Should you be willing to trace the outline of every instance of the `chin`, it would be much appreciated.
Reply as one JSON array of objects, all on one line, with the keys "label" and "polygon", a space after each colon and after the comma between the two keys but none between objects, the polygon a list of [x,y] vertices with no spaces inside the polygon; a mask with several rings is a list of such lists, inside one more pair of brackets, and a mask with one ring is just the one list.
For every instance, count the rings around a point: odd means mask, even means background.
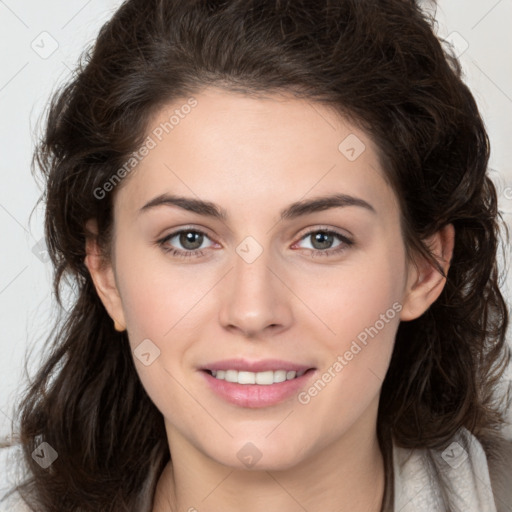
[{"label": "chin", "polygon": [[[260,442],[256,441],[251,441],[246,438],[243,441],[233,443],[230,447],[226,447],[222,454],[210,454],[211,457],[219,463],[238,470],[257,471],[284,471],[299,465],[303,461],[304,455],[304,444],[300,447],[290,444],[283,446],[282,442],[277,443],[267,439]],[[225,457],[228,452],[235,453],[235,457]]]}]

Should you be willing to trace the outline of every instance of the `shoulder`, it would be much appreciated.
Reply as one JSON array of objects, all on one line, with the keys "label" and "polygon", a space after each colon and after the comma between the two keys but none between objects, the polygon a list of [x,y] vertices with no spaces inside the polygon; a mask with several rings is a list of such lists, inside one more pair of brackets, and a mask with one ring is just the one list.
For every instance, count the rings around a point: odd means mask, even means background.
[{"label": "shoulder", "polygon": [[512,439],[497,437],[488,441],[483,444],[487,457],[490,477],[498,512],[512,510]]},{"label": "shoulder", "polygon": [[503,512],[510,512],[512,503],[510,496],[512,443],[504,439],[490,443],[485,441],[481,442],[468,429],[462,428],[453,437],[441,447],[436,449],[417,448],[419,449],[394,448],[395,498],[397,506],[404,502],[403,511],[452,510],[463,510],[467,512]]},{"label": "shoulder", "polygon": [[465,490],[461,475],[471,483],[473,499],[486,503],[497,512],[509,512],[512,508],[512,441],[496,433],[479,439],[466,428],[461,428],[450,444],[443,450],[438,450],[436,454],[438,463],[442,459],[444,463],[443,470],[456,485],[450,486],[456,495],[461,489]]}]

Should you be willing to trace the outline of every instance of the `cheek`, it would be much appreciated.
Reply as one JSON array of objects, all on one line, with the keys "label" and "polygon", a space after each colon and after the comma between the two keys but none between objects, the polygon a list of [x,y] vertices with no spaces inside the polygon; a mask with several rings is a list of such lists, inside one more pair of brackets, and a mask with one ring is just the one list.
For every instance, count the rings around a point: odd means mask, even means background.
[{"label": "cheek", "polygon": [[298,402],[308,411],[314,410],[316,418],[331,418],[331,428],[339,433],[356,421],[379,395],[393,351],[396,333],[400,322],[399,317],[401,306],[394,292],[394,286],[376,288],[373,292],[349,294],[343,297],[341,308],[335,308],[331,317],[326,317],[336,334],[323,337],[324,342],[322,363],[316,380],[298,396]]},{"label": "cheek", "polygon": [[[165,258],[155,256],[146,249],[119,252],[120,256],[116,260],[116,268],[119,278],[119,287],[129,335],[129,341],[136,370],[143,386],[151,400],[164,415],[179,423],[184,417],[190,419],[197,416],[197,423],[204,421],[200,408],[191,407],[191,399],[182,385],[191,376],[185,375],[182,367],[184,355],[199,326],[194,313],[200,311],[201,299],[212,285],[205,279],[200,282],[191,270],[182,271],[177,267],[165,262]],[[145,359],[144,354],[150,354]]]},{"label": "cheek", "polygon": [[[119,278],[119,287],[128,330],[134,342],[139,339],[149,338],[168,343],[174,332],[188,328],[193,329],[195,324],[191,320],[191,313],[214,285],[214,275],[198,279],[197,271],[193,265],[174,265],[155,250],[143,247],[121,252],[116,261]],[[138,246],[134,243],[125,245]]]},{"label": "cheek", "polygon": [[[393,337],[389,325],[397,328],[405,279],[404,270],[404,258],[402,254],[391,251],[384,247],[379,251],[375,251],[347,261],[346,265],[342,263],[336,271],[330,269],[324,270],[324,274],[302,279],[300,291],[310,309],[322,322],[316,322],[320,327],[323,322],[325,329],[325,339],[331,349],[338,351],[342,349],[352,340],[359,338],[364,342],[365,334],[370,329],[374,335],[380,335],[382,330],[382,337]],[[375,333],[374,326],[379,332]]]},{"label": "cheek", "polygon": [[[377,394],[387,372],[400,319],[401,303],[405,279],[404,268],[405,257],[403,253],[392,250],[392,244],[374,252],[366,258],[354,259],[354,264],[341,268],[335,279],[324,279],[323,287],[309,297],[311,307],[315,309],[325,326],[322,338],[327,352],[322,362],[320,380],[314,389],[306,390],[305,402],[325,388],[329,388],[324,396],[324,403],[334,402],[356,408],[363,407]],[[316,321],[316,327],[310,327],[318,332],[323,326]]]}]

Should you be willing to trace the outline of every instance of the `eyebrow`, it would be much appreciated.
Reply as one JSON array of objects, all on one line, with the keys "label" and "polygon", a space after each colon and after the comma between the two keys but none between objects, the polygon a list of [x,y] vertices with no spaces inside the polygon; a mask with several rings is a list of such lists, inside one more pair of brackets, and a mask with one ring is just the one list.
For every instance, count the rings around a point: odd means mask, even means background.
[{"label": "eyebrow", "polygon": [[[328,209],[352,206],[360,207],[376,214],[377,213],[373,206],[364,200],[360,198],[345,194],[334,194],[296,202],[293,203],[280,212],[280,220],[290,220],[305,215],[310,214]],[[175,206],[197,214],[221,220],[226,222],[228,216],[226,210],[211,202],[188,197],[166,194],[161,194],[148,202],[140,208],[139,214],[161,205]]]}]

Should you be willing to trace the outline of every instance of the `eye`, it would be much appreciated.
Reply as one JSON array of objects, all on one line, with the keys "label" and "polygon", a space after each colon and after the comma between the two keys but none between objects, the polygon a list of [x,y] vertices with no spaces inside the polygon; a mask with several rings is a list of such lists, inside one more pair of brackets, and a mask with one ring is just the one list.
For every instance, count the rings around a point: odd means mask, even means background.
[{"label": "eye", "polygon": [[317,229],[308,231],[300,240],[309,240],[310,242],[309,247],[302,247],[312,251],[312,256],[325,255],[332,255],[337,254],[347,249],[354,244],[354,241],[342,234],[330,229]]},{"label": "eye", "polygon": [[[200,256],[203,255],[203,243],[209,239],[208,235],[204,232],[200,230],[186,228],[174,232],[157,241],[157,242],[165,252],[170,253],[175,256],[182,257]],[[175,248],[180,246],[184,249]]]},{"label": "eye", "polygon": [[[204,255],[203,249],[213,246],[202,246],[206,241],[210,239],[206,233],[197,229],[185,228],[174,232],[157,241],[157,244],[161,247],[163,251],[177,257],[199,257]],[[347,249],[354,244],[353,240],[342,234],[330,229],[315,229],[308,232],[302,236],[301,240],[310,240],[310,247],[301,247],[311,251],[312,256],[326,256],[335,255]],[[296,247],[299,243],[294,244]]]}]

